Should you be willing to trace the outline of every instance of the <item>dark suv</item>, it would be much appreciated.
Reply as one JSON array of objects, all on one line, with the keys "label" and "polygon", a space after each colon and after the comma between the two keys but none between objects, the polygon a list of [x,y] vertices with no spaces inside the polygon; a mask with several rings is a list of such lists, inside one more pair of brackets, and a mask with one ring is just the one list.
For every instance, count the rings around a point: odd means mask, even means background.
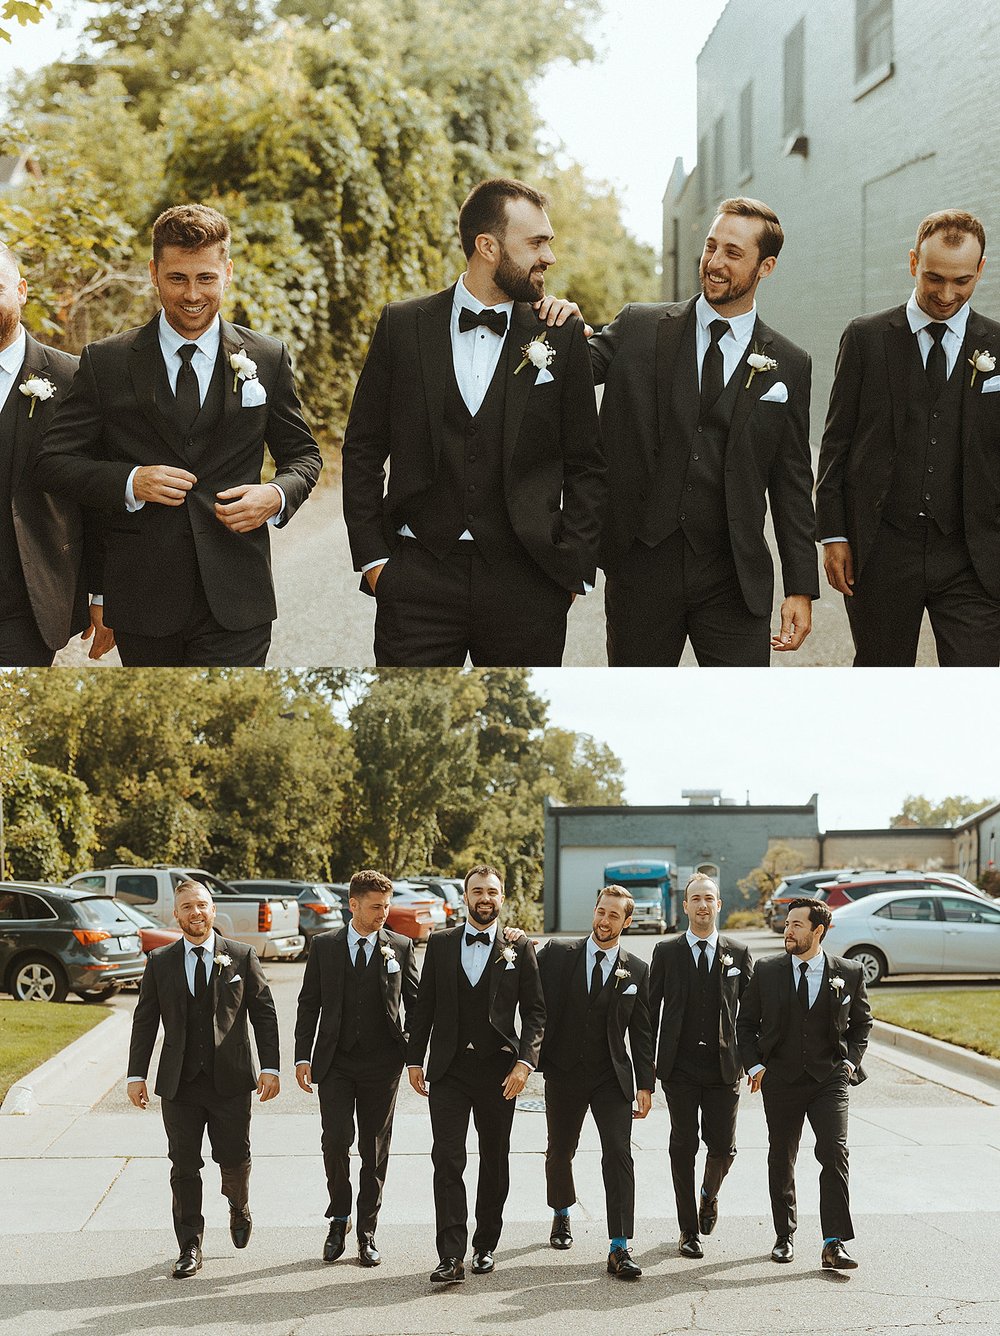
[{"label": "dark suv", "polygon": [[145,963],[135,923],[127,919],[113,899],[63,887],[25,883],[0,883],[0,991],[11,994],[16,1000],[62,1002],[71,991],[86,1001],[100,1001],[117,993],[122,984],[141,978]]}]

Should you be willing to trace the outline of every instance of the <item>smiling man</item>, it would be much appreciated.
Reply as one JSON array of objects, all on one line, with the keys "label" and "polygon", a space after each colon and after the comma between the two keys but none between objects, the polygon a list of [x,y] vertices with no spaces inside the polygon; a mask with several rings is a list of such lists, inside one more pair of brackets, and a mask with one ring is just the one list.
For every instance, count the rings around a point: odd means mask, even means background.
[{"label": "smiling man", "polygon": [[343,448],[344,512],[361,589],[376,600],[374,656],[378,665],[423,666],[505,666],[560,665],[571,599],[593,585],[605,490],[595,397],[580,319],[546,331],[530,305],[544,296],[546,271],[555,261],[552,230],[541,194],[518,180],[495,179],[477,184],[460,209],[459,232],[468,267],[447,291],[387,306],[381,314],[352,405]]},{"label": "smiling man", "polygon": [[915,287],[906,305],[852,320],[842,338],[819,462],[817,520],[828,584],[844,595],[855,646],[855,666],[913,666],[924,610],[928,611],[941,666],[997,666],[1000,656],[1000,377],[995,374],[1000,348],[1000,324],[973,311],[969,303],[985,264],[985,233],[982,223],[967,211],[941,211],[923,220],[908,259]]},{"label": "smiling man", "polygon": [[[70,390],[46,432],[34,477],[39,486],[102,512],[104,534],[104,624],[112,629],[125,665],[258,666],[265,663],[276,613],[267,527],[284,525],[313,488],[321,467],[320,453],[301,414],[284,343],[221,319],[220,308],[232,275],[229,223],[218,211],[202,205],[181,205],[163,212],[153,226],[150,278],[163,308],[144,326],[88,345]],[[277,469],[268,484],[260,482],[266,443]]]}]

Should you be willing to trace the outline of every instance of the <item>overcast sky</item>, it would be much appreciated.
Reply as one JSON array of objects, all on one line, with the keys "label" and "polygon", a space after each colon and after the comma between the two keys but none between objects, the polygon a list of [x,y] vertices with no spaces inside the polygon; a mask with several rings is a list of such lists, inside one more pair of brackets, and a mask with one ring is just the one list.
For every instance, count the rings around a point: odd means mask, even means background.
[{"label": "overcast sky", "polygon": [[[591,34],[600,57],[596,63],[574,68],[563,63],[550,72],[537,88],[536,104],[548,128],[545,139],[584,165],[594,179],[613,182],[622,196],[627,224],[636,235],[659,249],[661,233],[661,201],[675,157],[682,156],[688,169],[694,164],[696,148],[695,62],[699,51],[725,6],[725,0],[605,0],[605,18]],[[57,0],[53,14],[39,25],[14,30],[13,48],[0,44],[0,79],[14,67],[33,69],[60,57],[75,54],[85,6]]]},{"label": "overcast sky", "polygon": [[804,804],[818,792],[820,829],[884,827],[911,792],[935,799],[958,793],[977,798],[1000,799],[1000,772],[997,765],[997,676],[995,670],[885,670],[807,669],[778,672],[763,670],[638,670],[563,669],[534,671],[533,684],[549,701],[552,724],[590,734],[608,744],[625,765],[627,802],[638,805],[679,805],[683,788],[721,789],[725,797],[760,804]]}]

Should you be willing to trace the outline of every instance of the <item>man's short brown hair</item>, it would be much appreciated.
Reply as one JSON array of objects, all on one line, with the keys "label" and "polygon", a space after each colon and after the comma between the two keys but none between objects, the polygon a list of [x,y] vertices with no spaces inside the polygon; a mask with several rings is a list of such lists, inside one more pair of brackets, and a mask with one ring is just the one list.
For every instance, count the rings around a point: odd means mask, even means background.
[{"label": "man's short brown hair", "polygon": [[686,900],[688,890],[694,885],[698,883],[708,883],[714,888],[717,898],[721,901],[721,892],[717,880],[709,874],[701,872],[696,872],[688,878],[684,888],[684,897]]},{"label": "man's short brown hair", "polygon": [[986,239],[984,226],[980,220],[969,212],[960,210],[940,210],[928,216],[919,224],[914,249],[919,256],[921,245],[933,235],[941,234],[941,239],[945,245],[951,248],[958,248],[966,235],[973,235],[980,244],[980,260],[985,253]]},{"label": "man's short brown hair", "polygon": [[487,877],[488,876],[494,876],[499,880],[502,892],[504,889],[504,877],[500,870],[495,866],[483,863],[472,866],[465,874],[463,888],[464,892],[467,892],[470,880],[475,876]]},{"label": "man's short brown hair", "polygon": [[758,240],[759,262],[771,257],[777,258],[782,248],[784,240],[784,233],[776,213],[768,206],[761,201],[746,197],[735,197],[721,201],[717,209],[717,216],[725,214],[757,219],[761,224]]},{"label": "man's short brown hair", "polygon": [[612,884],[599,890],[595,904],[599,904],[602,897],[607,896],[622,901],[625,908],[625,919],[630,918],[634,912],[635,902],[633,897],[627,889],[617,884]]},{"label": "man's short brown hair", "polygon": [[231,233],[228,221],[219,211],[200,203],[174,206],[161,213],[154,222],[152,233],[153,261],[158,263],[164,247],[169,245],[188,250],[198,250],[215,245],[221,246],[224,259],[228,259]]},{"label": "man's short brown hair", "polygon": [[508,225],[507,206],[509,201],[524,199],[544,210],[547,202],[542,194],[527,184],[515,179],[495,178],[478,183],[469,193],[462,205],[459,214],[459,230],[462,247],[467,260],[474,254],[476,238],[483,233],[493,235],[502,245]]},{"label": "man's short brown hair", "polygon": [[367,894],[372,893],[383,895],[392,893],[393,887],[391,880],[383,874],[373,869],[363,869],[354,873],[351,878],[349,888],[349,896],[359,898]]},{"label": "man's short brown hair", "polygon": [[195,879],[189,878],[184,878],[176,883],[173,890],[173,895],[175,901],[182,892],[194,890],[203,892],[211,898],[211,893],[205,885]]},{"label": "man's short brown hair", "polygon": [[832,923],[832,913],[828,905],[822,901],[807,897],[794,898],[789,904],[785,916],[794,909],[803,908],[808,909],[810,922],[813,928],[822,925],[824,929],[823,936],[824,938]]}]

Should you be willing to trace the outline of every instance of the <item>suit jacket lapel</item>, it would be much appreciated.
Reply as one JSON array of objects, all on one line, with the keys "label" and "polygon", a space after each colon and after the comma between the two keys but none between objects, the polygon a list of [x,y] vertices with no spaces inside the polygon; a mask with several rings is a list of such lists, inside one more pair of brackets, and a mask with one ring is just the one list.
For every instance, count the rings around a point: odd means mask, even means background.
[{"label": "suit jacket lapel", "polygon": [[223,377],[225,391],[223,401],[223,431],[242,407],[242,382],[237,381],[235,392],[233,388],[234,374],[232,370],[230,359],[235,353],[244,351],[246,345],[234,326],[228,322],[220,319],[220,355],[223,360]]},{"label": "suit jacket lapel", "polygon": [[428,298],[419,308],[417,322],[417,347],[429,423],[435,469],[439,460],[442,447],[445,397],[448,361],[452,356],[450,327],[455,285]]},{"label": "suit jacket lapel", "polygon": [[26,331],[25,357],[20,370],[16,375],[9,394],[13,415],[13,446],[11,480],[11,494],[17,488],[29,455],[29,446],[33,433],[39,429],[43,416],[40,403],[36,404],[35,411],[31,414],[31,400],[20,392],[20,386],[31,376],[44,377],[48,366],[48,358],[44,348]]},{"label": "suit jacket lapel", "polygon": [[916,339],[907,320],[905,307],[900,307],[890,313],[888,326],[884,335],[889,387],[892,407],[895,447],[898,451],[903,447],[912,361]]},{"label": "suit jacket lapel", "polygon": [[[683,428],[681,439],[687,440],[696,426],[700,408],[697,396],[682,392],[682,378],[676,374],[675,367],[689,324],[695,320],[694,310],[696,298],[679,308],[664,314],[657,326],[655,360],[655,368],[658,426],[655,438],[650,434],[643,436],[647,446],[646,465],[651,474],[656,471],[656,462],[651,453],[654,439],[658,439],[662,450],[669,451],[671,443],[668,428],[672,414],[676,417]],[[694,373],[694,385],[697,390],[697,377]]]},{"label": "suit jacket lapel", "polygon": [[963,347],[953,374],[962,376],[962,416],[961,443],[963,458],[966,456],[973,429],[983,380],[989,379],[993,373],[977,373],[976,386],[972,386],[972,369],[969,363],[975,353],[986,351],[1000,357],[1000,347],[988,348],[989,336],[978,312],[970,310]]},{"label": "suit jacket lapel", "polygon": [[506,969],[506,963],[503,959],[502,953],[506,946],[501,928],[498,923],[488,963],[486,967],[490,973],[488,982],[489,996],[491,1008],[498,989],[502,980],[502,976]]},{"label": "suit jacket lapel", "polygon": [[[746,425],[750,412],[767,390],[781,379],[781,368],[771,372],[757,373],[750,377],[745,356],[738,364],[733,374],[738,379],[737,396],[727,438],[727,453],[738,439]],[[755,351],[770,358],[773,348],[773,333],[759,318],[755,322],[747,352],[747,357]]]},{"label": "suit jacket lapel", "polygon": [[388,1013],[389,1006],[388,989],[388,978],[387,969],[388,959],[382,957],[381,950],[382,946],[390,944],[384,928],[377,933],[375,947],[376,959],[371,962],[372,967],[378,970],[379,987],[384,1007]]},{"label": "suit jacket lapel", "polygon": [[158,435],[180,455],[184,455],[184,439],[170,416],[170,404],[157,404],[157,385],[163,363],[158,334],[160,315],[158,314],[139,330],[129,349],[127,359],[129,372],[134,392],[141,411]]},{"label": "suit jacket lapel", "polygon": [[515,449],[529,395],[539,370],[530,364],[518,372],[517,368],[523,360],[522,347],[542,333],[544,328],[539,322],[531,306],[527,303],[515,302],[511,322],[502,356],[506,358],[503,444],[503,456],[505,472],[509,466]]}]

